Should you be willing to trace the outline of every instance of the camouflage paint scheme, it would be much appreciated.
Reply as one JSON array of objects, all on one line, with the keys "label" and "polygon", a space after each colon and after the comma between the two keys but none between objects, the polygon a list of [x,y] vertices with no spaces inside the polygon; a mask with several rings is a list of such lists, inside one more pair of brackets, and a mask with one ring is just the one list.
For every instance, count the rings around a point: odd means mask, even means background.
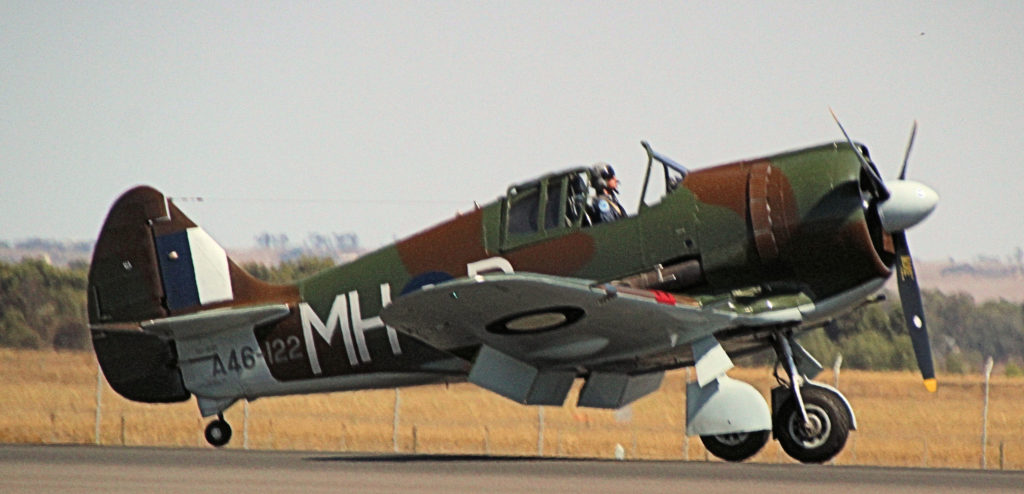
[{"label": "camouflage paint scheme", "polygon": [[[179,369],[188,365],[210,367],[213,375],[237,370],[243,382],[251,365],[269,370],[264,387],[239,384],[235,398],[299,392],[324,391],[465,379],[479,346],[443,351],[399,331],[384,327],[378,317],[388,297],[394,302],[424,286],[467,277],[467,264],[498,257],[506,260],[516,272],[589,280],[596,286],[609,283],[641,296],[696,306],[715,304],[746,315],[775,311],[823,300],[888,277],[895,261],[891,239],[864,198],[863,172],[855,150],[845,141],[688,172],[679,185],[650,193],[634,215],[615,222],[588,226],[570,214],[570,177],[586,178],[586,169],[569,170],[510,187],[506,196],[432,228],[293,285],[275,286],[257,281],[228,259],[231,295],[230,299],[171,308],[158,251],[169,236],[197,227],[175,205],[154,189],[140,186],[125,193],[112,208],[97,244],[89,278],[89,314],[97,353],[104,372],[114,389],[129,399],[152,402],[180,401],[203,391],[189,388]],[[206,314],[211,310],[251,307],[265,304],[286,305],[288,314],[267,324],[257,323],[241,341],[255,340],[255,345],[218,350],[209,361],[180,361],[172,334],[153,335],[143,329],[147,321]],[[675,350],[632,357],[613,366],[637,374],[693,364],[688,344]],[[733,328],[716,335],[732,356],[767,347],[769,342],[755,338],[755,328]],[[385,379],[344,382],[329,378],[382,375]],[[233,399],[220,396],[227,404],[203,409],[204,415],[224,409]],[[481,325],[500,319],[507,314],[491,314]],[[580,378],[595,369],[576,368]],[[658,175],[657,163],[647,173]],[[177,251],[161,253],[177,259]],[[408,381],[393,379],[409,373]]]}]

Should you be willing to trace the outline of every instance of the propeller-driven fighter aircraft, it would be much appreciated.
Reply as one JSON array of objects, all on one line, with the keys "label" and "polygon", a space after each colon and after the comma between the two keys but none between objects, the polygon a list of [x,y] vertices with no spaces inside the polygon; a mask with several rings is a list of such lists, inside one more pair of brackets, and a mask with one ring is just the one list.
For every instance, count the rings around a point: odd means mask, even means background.
[{"label": "propeller-driven fighter aircraft", "polygon": [[[291,285],[270,285],[246,274],[209,235],[155,188],[130,189],[114,203],[101,230],[88,276],[89,315],[94,347],[106,379],[125,398],[148,403],[179,402],[195,395],[203,417],[216,416],[205,431],[212,446],[226,445],[232,432],[222,413],[238,400],[268,396],[467,381],[526,405],[563,405],[575,380],[584,380],[577,406],[617,409],[658,390],[665,371],[694,365],[696,380],[687,385],[686,434],[699,436],[711,454],[737,462],[754,455],[774,436],[789,455],[802,462],[825,462],[840,452],[856,422],[850,403],[838,390],[811,380],[822,368],[794,338],[872,300],[894,271],[925,386],[934,391],[935,379],[921,301],[905,233],[932,212],[939,198],[929,187],[906,179],[906,159],[897,181],[884,182],[864,145],[843,141],[697,170],[688,170],[645,144],[647,173],[637,211],[618,220],[601,222],[588,206],[607,177],[588,167],[573,168],[510,186],[503,197],[401,241]],[[751,385],[727,377],[731,358],[773,348],[783,371],[768,403]]]}]

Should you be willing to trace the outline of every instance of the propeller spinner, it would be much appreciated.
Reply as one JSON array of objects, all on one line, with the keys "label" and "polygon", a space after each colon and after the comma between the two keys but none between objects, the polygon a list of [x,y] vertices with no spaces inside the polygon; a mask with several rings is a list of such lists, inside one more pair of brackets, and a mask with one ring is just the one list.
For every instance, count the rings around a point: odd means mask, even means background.
[{"label": "propeller spinner", "polygon": [[[905,231],[924,220],[935,208],[938,202],[938,194],[927,186],[918,182],[905,179],[910,152],[916,135],[917,125],[915,120],[898,180],[888,185],[884,183],[875,167],[859,152],[856,152],[866,176],[871,180],[877,207],[883,228],[891,235],[895,246],[898,289],[905,320],[926,389],[935,393],[937,385],[921,295]],[[832,115],[847,141],[854,150],[858,150],[830,107]]]}]

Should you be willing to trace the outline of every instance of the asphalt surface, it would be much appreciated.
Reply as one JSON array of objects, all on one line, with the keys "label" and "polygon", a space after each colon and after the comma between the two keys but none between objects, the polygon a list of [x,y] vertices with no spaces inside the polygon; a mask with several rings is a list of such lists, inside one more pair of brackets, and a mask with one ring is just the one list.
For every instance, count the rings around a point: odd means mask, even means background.
[{"label": "asphalt surface", "polygon": [[317,452],[277,452],[201,449],[172,449],[72,446],[0,445],[0,493],[157,492],[192,493],[293,492],[298,493],[349,492],[484,492],[491,494],[519,492],[642,493],[735,493],[739,492],[828,493],[861,493],[1024,492],[1024,472],[859,467],[808,465],[731,464],[718,462],[645,462],[538,458],[417,455],[346,455]]}]

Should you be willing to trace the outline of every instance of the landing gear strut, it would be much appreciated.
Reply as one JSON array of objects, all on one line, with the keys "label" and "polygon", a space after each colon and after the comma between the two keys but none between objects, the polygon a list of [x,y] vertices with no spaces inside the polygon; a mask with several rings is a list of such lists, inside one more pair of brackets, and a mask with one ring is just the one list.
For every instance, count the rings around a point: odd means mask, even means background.
[{"label": "landing gear strut", "polygon": [[[822,463],[834,457],[844,448],[850,429],[856,429],[852,411],[844,396],[834,389],[808,380],[798,368],[794,348],[799,351],[799,358],[814,360],[792,339],[792,332],[776,332],[772,341],[781,365],[788,375],[788,383],[779,378],[780,386],[772,390],[773,412],[773,432],[785,452],[802,463]],[[817,363],[812,364],[820,369]]]},{"label": "landing gear strut", "polygon": [[205,429],[205,438],[212,446],[221,447],[225,445],[230,441],[232,434],[232,430],[229,424],[225,421],[222,412],[218,416],[217,420],[212,421]]}]

